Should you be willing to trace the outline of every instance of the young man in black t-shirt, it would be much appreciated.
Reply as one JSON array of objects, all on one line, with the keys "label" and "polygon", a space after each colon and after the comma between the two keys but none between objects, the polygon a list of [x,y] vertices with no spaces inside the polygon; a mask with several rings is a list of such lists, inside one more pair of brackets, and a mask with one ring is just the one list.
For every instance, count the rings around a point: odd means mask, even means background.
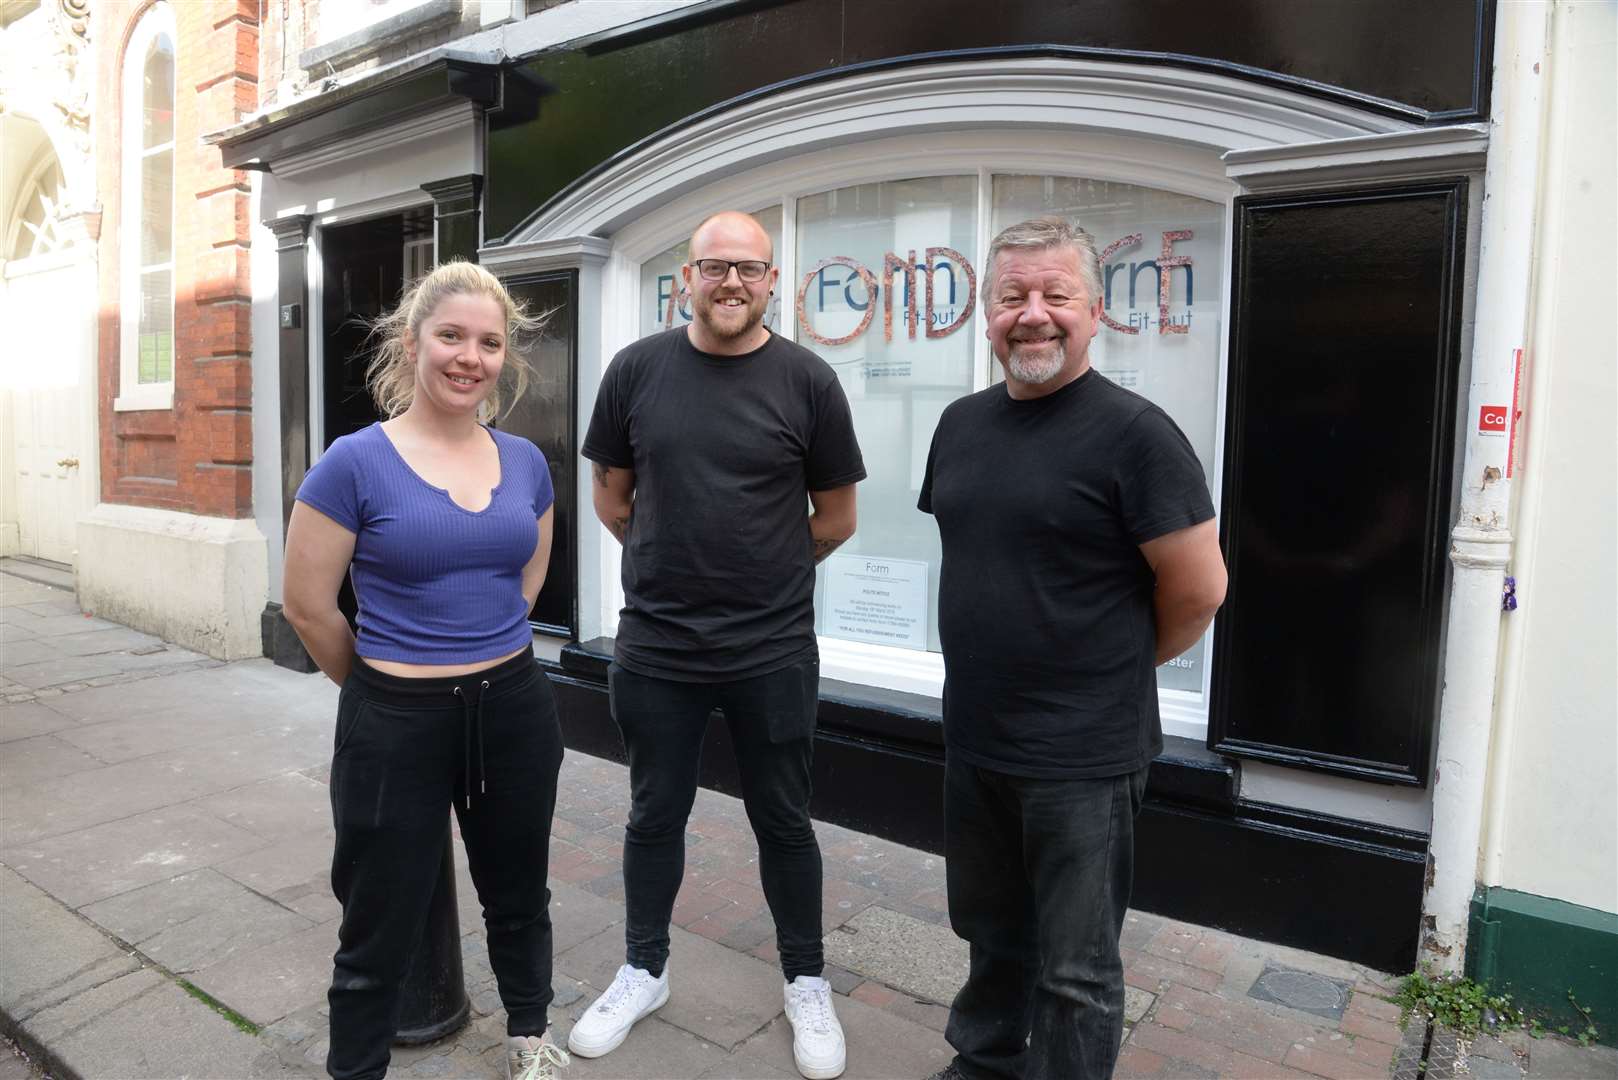
[{"label": "young man in black t-shirt", "polygon": [[1154,669],[1198,641],[1224,596],[1225,573],[1203,471],[1183,434],[1161,409],[1089,368],[1088,348],[1101,323],[1101,271],[1092,237],[1060,220],[1043,219],[1009,227],[994,240],[986,262],[983,293],[989,339],[1007,381],[949,405],[935,431],[918,507],[936,517],[942,541],[939,623],[945,666],[947,887],[952,926],[970,945],[970,975],[953,1003],[946,1033],[958,1056],[938,1077],[1101,1080],[1111,1075],[1119,1047],[1124,996],[1119,937],[1132,883],[1133,827],[1151,761],[1162,747]]},{"label": "young man in black t-shirt", "polygon": [[818,695],[818,658],[813,619],[814,565],[854,533],[856,483],[866,477],[845,396],[831,367],[811,352],[772,334],[762,321],[776,278],[769,236],[749,215],[724,212],[697,227],[683,271],[694,319],[689,327],[651,336],[619,352],[604,375],[582,453],[592,462],[596,514],[623,545],[622,581],[625,597],[609,679],[612,712],[622,732],[631,768],[632,804],[625,840],[626,960],[611,986],[569,1033],[569,1048],[584,1057],[602,1056],[623,1042],[634,1022],[668,1000],[669,921],[684,871],[684,828],[695,796],[701,743],[710,712],[723,710],[736,752],[746,809],[759,844],[761,882],[775,922],[796,1065],[806,1078],[834,1078],[844,1070],[846,1047],[822,970],[822,866],[809,814],[811,755]]}]

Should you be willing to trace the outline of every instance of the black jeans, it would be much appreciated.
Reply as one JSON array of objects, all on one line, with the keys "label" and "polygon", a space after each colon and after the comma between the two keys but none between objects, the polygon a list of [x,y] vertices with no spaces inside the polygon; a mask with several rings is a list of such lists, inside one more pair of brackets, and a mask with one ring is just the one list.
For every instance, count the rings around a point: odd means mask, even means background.
[{"label": "black jeans", "polygon": [[470,873],[483,909],[489,953],[511,1036],[543,1034],[552,992],[552,939],[547,882],[548,845],[563,747],[549,679],[528,651],[489,670],[452,678],[401,678],[380,673],[357,658],[340,698],[330,789],[336,832],[331,884],[343,910],[331,989],[328,1073],[338,1079],[384,1077],[398,1017],[400,985],[421,933],[441,861],[450,805],[458,815]]},{"label": "black jeans", "polygon": [[632,799],[623,857],[626,904],[626,952],[628,963],[660,975],[668,958],[670,917],[684,875],[685,827],[697,790],[701,748],[710,713],[723,710],[735,749],[745,808],[759,846],[761,883],[777,929],[777,944],[785,977],[822,974],[822,861],[809,813],[812,749],[818,694],[818,658],[750,679],[718,683],[687,683],[639,675],[613,664],[608,670],[612,713],[622,732],[630,766]]},{"label": "black jeans", "polygon": [[952,927],[970,946],[970,972],[950,1011],[945,1037],[957,1051],[956,1067],[969,1079],[1024,1078],[1031,1080],[1105,1080],[1112,1075],[1122,1035],[1124,988],[1119,938],[1132,887],[1134,826],[1148,771],[1095,779],[1034,779],[978,768],[949,755],[946,769],[945,834],[948,901]]}]

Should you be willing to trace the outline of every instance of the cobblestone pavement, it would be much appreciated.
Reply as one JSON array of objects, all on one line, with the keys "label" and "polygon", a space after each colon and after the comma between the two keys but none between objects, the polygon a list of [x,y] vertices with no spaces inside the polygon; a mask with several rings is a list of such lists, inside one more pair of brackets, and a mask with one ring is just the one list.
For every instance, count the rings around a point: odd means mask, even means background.
[{"label": "cobblestone pavement", "polygon": [[[70,592],[0,573],[0,686],[8,700],[0,709],[0,898],[7,929],[0,942],[0,1027],[58,1076],[320,1076],[326,1047],[324,999],[339,912],[326,884],[332,839],[326,785],[335,688],[255,660],[223,665],[79,613]],[[1124,929],[1128,1025],[1118,1076],[1348,1079],[1388,1077],[1402,1038],[1388,976],[1358,966],[1133,911]],[[759,883],[755,847],[740,801],[704,790],[689,821],[687,873],[674,914],[671,1001],[607,1058],[575,1061],[567,1077],[793,1078],[772,922]],[[966,972],[966,948],[948,929],[942,858],[835,826],[816,824],[824,859],[828,972],[850,1043],[848,1077],[924,1077],[947,1062],[946,1004]],[[564,1032],[615,972],[623,953],[622,833],[629,795],[624,767],[570,751],[564,759],[551,853],[558,1032]],[[396,1051],[391,1076],[499,1077],[504,1020],[485,952],[479,910],[457,839],[458,902],[471,1023],[441,1042]],[[1515,1080],[1527,1061],[1509,1048],[1486,1069],[1469,1074]]]}]

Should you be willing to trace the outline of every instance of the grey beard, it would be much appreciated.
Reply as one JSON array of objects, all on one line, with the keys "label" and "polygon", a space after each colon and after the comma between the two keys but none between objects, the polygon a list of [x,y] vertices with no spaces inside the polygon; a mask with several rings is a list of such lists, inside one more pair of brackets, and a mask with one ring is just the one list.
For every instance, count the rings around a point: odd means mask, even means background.
[{"label": "grey beard", "polygon": [[1024,384],[1036,386],[1041,385],[1055,378],[1061,371],[1064,365],[1065,356],[1059,352],[1054,361],[1048,364],[1036,361],[1034,366],[1030,366],[1013,351],[1009,357],[1008,370],[1011,377]]}]

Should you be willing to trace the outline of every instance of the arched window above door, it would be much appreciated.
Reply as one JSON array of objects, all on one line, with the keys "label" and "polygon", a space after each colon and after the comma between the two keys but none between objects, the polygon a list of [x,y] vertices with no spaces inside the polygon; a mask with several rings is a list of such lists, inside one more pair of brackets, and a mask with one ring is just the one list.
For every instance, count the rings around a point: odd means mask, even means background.
[{"label": "arched window above door", "polygon": [[51,253],[68,246],[69,241],[62,227],[61,212],[66,199],[64,174],[59,162],[53,153],[37,163],[20,189],[16,203],[16,216],[7,229],[6,259],[21,260]]}]

